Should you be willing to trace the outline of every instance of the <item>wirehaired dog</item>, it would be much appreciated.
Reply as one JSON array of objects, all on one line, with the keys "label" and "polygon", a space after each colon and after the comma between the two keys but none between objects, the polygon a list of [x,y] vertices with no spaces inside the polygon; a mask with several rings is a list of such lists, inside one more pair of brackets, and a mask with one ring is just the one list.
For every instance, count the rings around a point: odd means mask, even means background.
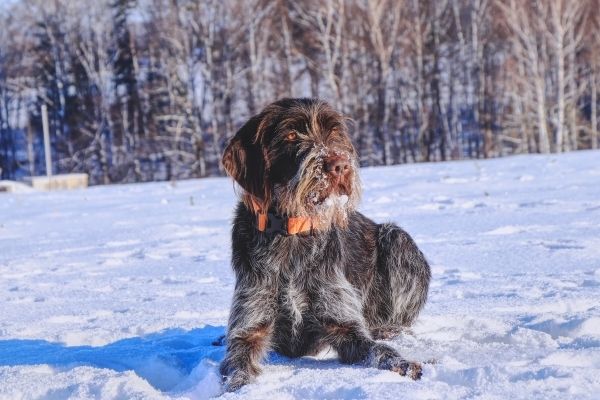
[{"label": "wirehaired dog", "polygon": [[228,390],[234,390],[252,381],[260,372],[259,364],[269,348],[291,358],[315,354],[327,344],[336,350],[341,361],[394,371],[418,380],[422,374],[420,364],[405,360],[394,348],[375,340],[388,338],[413,323],[426,301],[430,277],[430,267],[420,250],[405,231],[393,224],[377,224],[355,210],[360,195],[357,156],[349,137],[344,117],[325,102],[315,99],[283,99],[268,106],[242,126],[227,146],[222,159],[225,170],[241,187],[241,201],[236,208],[232,234],[232,261],[236,282],[227,335],[227,354],[220,367]]}]

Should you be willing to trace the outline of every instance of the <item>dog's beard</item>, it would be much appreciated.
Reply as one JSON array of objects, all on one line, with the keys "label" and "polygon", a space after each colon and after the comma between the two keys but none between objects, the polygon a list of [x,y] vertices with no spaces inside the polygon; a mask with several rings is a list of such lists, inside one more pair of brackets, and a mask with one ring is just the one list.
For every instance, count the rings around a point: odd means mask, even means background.
[{"label": "dog's beard", "polygon": [[342,153],[350,162],[350,170],[345,180],[335,179],[324,170],[324,163],[328,150],[324,147],[312,149],[303,161],[297,173],[287,184],[275,185],[275,198],[279,213],[290,216],[305,216],[316,217],[323,225],[328,226],[332,224],[343,227],[347,226],[348,213],[355,208],[360,196],[360,185],[358,179],[356,160],[347,153]]}]

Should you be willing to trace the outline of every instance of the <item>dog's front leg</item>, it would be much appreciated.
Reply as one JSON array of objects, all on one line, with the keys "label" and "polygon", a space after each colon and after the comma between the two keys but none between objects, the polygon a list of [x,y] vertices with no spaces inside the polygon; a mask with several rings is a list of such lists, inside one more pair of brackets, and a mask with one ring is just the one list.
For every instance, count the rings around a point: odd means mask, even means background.
[{"label": "dog's front leg", "polygon": [[362,305],[359,295],[343,277],[321,292],[320,301],[320,312],[325,333],[324,339],[338,352],[341,362],[349,364],[359,363],[371,367],[393,371],[403,376],[407,375],[414,379],[420,379],[422,374],[420,365],[406,360],[393,348],[385,344],[374,341],[363,318]]},{"label": "dog's front leg", "polygon": [[227,391],[233,391],[252,381],[261,371],[259,363],[265,355],[270,345],[275,317],[275,296],[270,283],[266,279],[248,278],[244,280],[238,280],[235,291],[231,313],[228,326],[227,341],[227,354],[219,369],[224,378]]}]

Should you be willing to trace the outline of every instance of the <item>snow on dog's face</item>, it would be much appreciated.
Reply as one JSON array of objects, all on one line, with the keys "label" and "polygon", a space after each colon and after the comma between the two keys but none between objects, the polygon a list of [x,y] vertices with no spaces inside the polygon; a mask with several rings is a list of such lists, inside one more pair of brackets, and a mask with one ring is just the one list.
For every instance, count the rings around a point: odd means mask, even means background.
[{"label": "snow on dog's face", "polygon": [[267,106],[261,113],[251,119],[239,130],[226,149],[223,158],[223,164],[226,170],[244,190],[243,200],[249,205],[253,198],[267,208],[274,207],[278,214],[292,216],[316,216],[339,225],[345,225],[348,211],[353,209],[359,200],[360,188],[356,153],[348,135],[344,117],[325,102],[313,99],[284,99]]}]

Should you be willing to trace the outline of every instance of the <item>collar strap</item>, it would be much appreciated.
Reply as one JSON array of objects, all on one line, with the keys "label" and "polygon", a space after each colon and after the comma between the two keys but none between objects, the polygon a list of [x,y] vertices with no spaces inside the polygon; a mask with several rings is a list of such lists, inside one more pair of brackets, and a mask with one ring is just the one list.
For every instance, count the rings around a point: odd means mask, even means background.
[{"label": "collar strap", "polygon": [[295,234],[311,232],[323,228],[323,224],[316,218],[310,217],[283,217],[270,212],[265,212],[259,203],[252,197],[252,202],[253,210],[257,217],[256,224],[256,228],[261,232],[272,234],[297,235]]}]

